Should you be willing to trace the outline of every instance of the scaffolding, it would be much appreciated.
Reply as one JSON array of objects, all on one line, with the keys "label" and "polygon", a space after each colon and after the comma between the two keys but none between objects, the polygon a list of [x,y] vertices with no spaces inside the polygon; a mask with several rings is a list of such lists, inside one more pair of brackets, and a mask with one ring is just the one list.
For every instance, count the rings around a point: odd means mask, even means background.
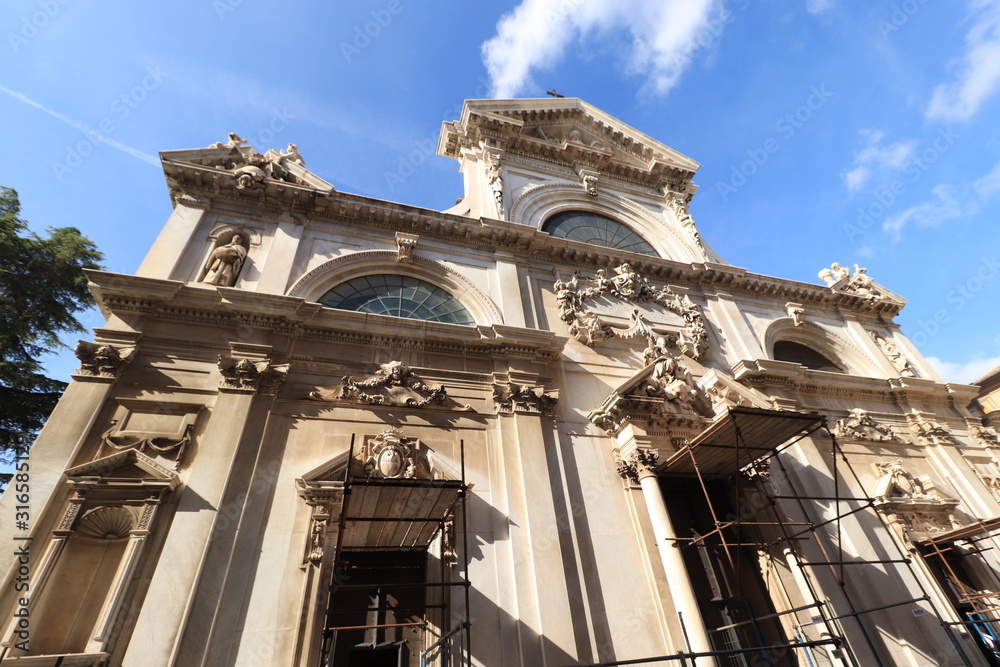
[{"label": "scaffolding", "polygon": [[[744,667],[751,665],[868,666],[885,664],[869,619],[875,613],[909,605],[915,615],[927,615],[924,605],[930,608],[964,665],[983,664],[969,657],[970,645],[955,635],[955,626],[981,624],[983,614],[1000,612],[1000,597],[976,599],[972,592],[964,598],[975,610],[965,622],[947,621],[901,543],[892,537],[890,525],[869,496],[822,414],[734,406],[657,467],[662,490],[688,479],[684,505],[695,505],[694,493],[703,496],[702,510],[709,516],[709,531],[673,537],[674,545],[682,550],[692,581],[701,563],[702,590],[713,595],[709,604],[701,599],[703,610],[711,603],[724,610],[713,617],[725,620],[727,611],[734,610],[743,617],[714,625],[705,616],[713,651],[683,651],[669,655],[596,663],[586,667],[663,663]],[[780,454],[809,436],[828,438],[833,493],[805,493],[796,488]],[[762,571],[746,572],[748,549],[770,558],[779,549],[805,603],[778,611],[773,590],[762,588],[767,608],[745,590],[747,581]],[[913,583],[904,589],[920,594],[870,607],[849,585],[852,570],[858,566],[901,566]],[[848,521],[876,522],[896,551],[884,558],[865,559],[853,554],[845,556],[843,535]],[[957,539],[991,539],[1000,526],[1000,517],[982,526],[974,526],[927,541],[926,549],[937,553]],[[751,490],[764,500],[750,511],[732,511],[724,498],[720,503],[720,488],[739,502]],[[808,573],[824,570],[836,585],[836,603],[830,591],[824,591]],[[768,482],[768,468],[781,470],[783,488],[779,494]],[[808,542],[821,557],[806,560],[804,545]],[[859,497],[844,491],[850,486],[863,492]],[[817,516],[821,504],[826,506],[826,516]],[[714,570],[710,558],[716,558],[722,565]]]},{"label": "scaffolding", "polygon": [[[319,665],[384,665],[393,667],[471,665],[467,531],[465,505],[470,487],[466,484],[464,441],[460,441],[461,479],[412,479],[373,477],[361,473],[355,468],[353,438],[343,481],[343,497]],[[462,549],[453,544],[454,522],[460,513]],[[429,554],[435,544],[439,568],[431,568]],[[462,568],[454,577],[449,573],[458,562],[456,551],[461,552]],[[462,605],[453,605],[453,592],[459,590],[464,596]]]}]

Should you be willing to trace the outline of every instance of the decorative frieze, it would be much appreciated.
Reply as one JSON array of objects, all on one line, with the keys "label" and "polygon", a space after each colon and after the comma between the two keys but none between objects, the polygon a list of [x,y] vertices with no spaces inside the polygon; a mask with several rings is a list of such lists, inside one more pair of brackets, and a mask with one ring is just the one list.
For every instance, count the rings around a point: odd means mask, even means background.
[{"label": "decorative frieze", "polygon": [[102,344],[79,341],[74,351],[81,364],[76,375],[112,379],[117,379],[134,356],[136,347],[118,347],[108,344]]},{"label": "decorative frieze", "polygon": [[978,444],[985,447],[1000,447],[1000,439],[997,432],[993,427],[976,424],[969,425],[969,432]]},{"label": "decorative frieze", "polygon": [[218,366],[222,376],[220,388],[224,390],[250,392],[262,395],[275,395],[287,375],[289,364],[274,365],[268,360],[252,360],[245,358],[224,357],[220,355],[218,361]]},{"label": "decorative frieze", "polygon": [[321,401],[342,400],[354,403],[415,408],[434,406],[457,411],[473,411],[472,406],[459,404],[449,397],[444,385],[432,385],[424,382],[407,366],[398,360],[381,365],[375,375],[360,380],[344,375],[341,387],[330,391],[317,390],[310,393],[307,398]]},{"label": "decorative frieze", "polygon": [[559,396],[558,390],[546,390],[542,387],[532,387],[528,385],[521,385],[511,382],[493,384],[492,395],[497,412],[503,414],[519,413],[530,414],[538,414],[546,416],[554,416]]},{"label": "decorative frieze", "polygon": [[948,426],[930,419],[915,411],[907,416],[920,442],[925,445],[955,445],[957,443]]},{"label": "decorative frieze", "polygon": [[838,438],[857,441],[878,442],[903,442],[901,438],[894,432],[890,426],[877,423],[864,409],[856,408],[850,410],[849,414],[837,422],[834,428],[834,435]]}]

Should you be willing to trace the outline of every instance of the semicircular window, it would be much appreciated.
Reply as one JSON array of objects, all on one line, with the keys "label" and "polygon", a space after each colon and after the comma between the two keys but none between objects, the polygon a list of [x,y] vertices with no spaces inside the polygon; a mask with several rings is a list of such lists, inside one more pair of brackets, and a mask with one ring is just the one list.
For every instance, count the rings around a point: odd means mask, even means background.
[{"label": "semicircular window", "polygon": [[798,363],[810,369],[834,372],[843,372],[842,368],[835,362],[816,350],[803,344],[792,341],[779,341],[774,344],[774,359],[778,361],[785,361]]},{"label": "semicircular window", "polygon": [[653,256],[659,256],[651,245],[628,228],[612,219],[596,213],[583,211],[566,211],[554,215],[545,222],[542,229],[553,236],[595,245]]},{"label": "semicircular window", "polygon": [[354,278],[338,285],[320,297],[319,302],[326,307],[383,315],[472,326],[477,323],[457,299],[448,292],[430,283],[410,276],[394,274],[374,274]]}]

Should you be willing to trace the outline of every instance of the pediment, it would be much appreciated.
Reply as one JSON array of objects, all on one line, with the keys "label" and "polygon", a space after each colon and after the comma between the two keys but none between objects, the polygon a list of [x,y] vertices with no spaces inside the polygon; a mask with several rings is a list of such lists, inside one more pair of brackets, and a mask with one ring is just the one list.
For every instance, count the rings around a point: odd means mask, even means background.
[{"label": "pediment", "polygon": [[304,161],[295,144],[289,144],[285,150],[268,149],[262,154],[235,133],[230,134],[227,142],[217,142],[206,148],[160,152],[160,156],[172,190],[177,195],[178,186],[190,184],[202,187],[210,184],[215,190],[230,191],[242,195],[259,195],[282,188],[304,189],[326,194],[334,190],[332,185],[307,169]]},{"label": "pediment", "polygon": [[637,178],[651,179],[676,191],[694,193],[690,182],[700,165],[690,158],[577,98],[544,98],[508,100],[467,100],[460,119],[443,125],[438,147],[439,155],[460,159],[462,148],[474,148],[485,142],[491,145],[500,145],[505,151],[532,154],[545,159],[567,163],[575,167],[584,165]]},{"label": "pediment", "polygon": [[148,456],[134,449],[118,452],[66,470],[66,476],[71,481],[95,480],[99,483],[108,483],[119,484],[131,482],[143,485],[167,486],[172,489],[178,484],[178,476],[172,471],[164,467]]}]

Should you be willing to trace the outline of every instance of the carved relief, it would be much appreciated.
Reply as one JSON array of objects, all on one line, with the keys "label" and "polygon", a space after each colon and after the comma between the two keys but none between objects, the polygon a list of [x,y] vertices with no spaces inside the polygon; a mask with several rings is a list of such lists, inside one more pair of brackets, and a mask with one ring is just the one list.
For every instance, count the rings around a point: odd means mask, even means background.
[{"label": "carved relief", "polygon": [[915,377],[916,374],[912,366],[893,341],[873,331],[868,332],[879,347],[892,363],[902,377]]},{"label": "carved relief", "polygon": [[285,151],[277,152],[269,149],[264,155],[252,151],[246,140],[235,133],[230,133],[225,144],[218,142],[210,146],[210,148],[237,148],[238,154],[224,161],[220,166],[233,173],[236,178],[236,187],[238,191],[250,192],[262,189],[265,179],[270,179],[299,184],[303,181],[286,168],[286,161],[304,166],[304,161],[300,154],[296,145],[290,143]]},{"label": "carved relief", "polygon": [[883,442],[902,442],[901,438],[893,431],[891,427],[877,422],[862,408],[854,408],[847,416],[836,423],[834,430],[834,435],[840,438],[858,441]]},{"label": "carved relief", "polygon": [[397,261],[403,263],[412,263],[414,253],[419,237],[418,235],[401,232],[396,232],[395,237],[397,244]]},{"label": "carved relief", "polygon": [[238,232],[232,235],[227,243],[223,243],[220,237],[219,244],[211,253],[203,271],[202,283],[228,287],[235,285],[248,253],[248,248],[245,235]]},{"label": "carved relief", "polygon": [[925,416],[914,411],[909,417],[910,423],[922,444],[929,445],[954,445],[956,442],[950,431],[949,427],[945,425],[926,418]]},{"label": "carved relief", "polygon": [[502,216],[503,210],[503,193],[504,183],[501,172],[501,160],[499,155],[491,153],[487,154],[487,165],[486,170],[487,182],[493,194],[496,204],[498,214]]},{"label": "carved relief", "polygon": [[444,520],[442,528],[441,559],[446,566],[453,567],[458,564],[458,559],[455,536],[456,529],[455,518],[453,514],[449,514]]},{"label": "carved relief", "polygon": [[313,514],[307,558],[308,561],[317,566],[321,563],[323,557],[328,524],[330,515],[321,510]]},{"label": "carved relief", "polygon": [[1000,447],[1000,439],[997,432],[994,428],[977,424],[972,424],[969,428],[970,433],[978,444],[987,447]]},{"label": "carved relief", "polygon": [[831,267],[822,269],[818,274],[818,277],[825,282],[827,286],[833,287],[849,278],[850,274],[850,269],[834,261]]},{"label": "carved relief", "polygon": [[275,395],[279,387],[286,377],[289,365],[272,365],[269,360],[254,361],[244,358],[240,359],[224,357],[219,355],[218,366],[222,375],[222,382],[220,387],[224,389],[254,392],[263,395]]},{"label": "carved relief", "polygon": [[928,476],[914,476],[904,468],[902,459],[872,464],[879,477],[872,495],[876,509],[885,514],[896,533],[905,544],[939,533],[962,527],[955,514],[959,502],[941,492]]},{"label": "carved relief", "polygon": [[97,539],[112,540],[126,538],[137,523],[138,515],[134,507],[118,506],[101,506],[88,510],[79,520],[75,528],[75,532],[86,537]]},{"label": "carved relief", "polygon": [[803,316],[805,312],[802,304],[791,302],[785,304],[787,314],[793,321],[793,326],[801,326],[804,322]]},{"label": "carved relief", "polygon": [[699,250],[707,257],[705,245],[693,219],[689,212],[689,208],[685,198],[681,195],[667,191],[665,201],[668,208],[691,236]]},{"label": "carved relief", "polygon": [[184,448],[191,440],[191,434],[194,428],[194,423],[188,424],[180,438],[172,438],[168,436],[152,436],[140,437],[125,435],[114,435],[120,431],[118,420],[111,420],[111,426],[102,436],[103,443],[114,450],[136,449],[144,453],[147,448],[159,453],[173,455],[179,462],[183,457]]},{"label": "carved relief", "polygon": [[614,277],[608,277],[602,269],[592,278],[575,274],[569,281],[557,280],[554,286],[562,320],[570,325],[569,332],[579,341],[590,347],[602,340],[618,336],[627,337],[641,333],[649,339],[653,337],[652,331],[641,314],[634,313],[632,327],[619,333],[595,314],[587,310],[588,303],[598,299],[610,297],[632,303],[652,303],[681,316],[685,325],[676,337],[670,336],[665,339],[686,355],[698,360],[708,349],[708,334],[699,308],[686,296],[677,295],[669,287],[653,288],[645,278],[637,274],[628,263],[623,263],[614,270]]},{"label": "carved relief", "polygon": [[110,345],[79,341],[74,351],[75,354],[82,364],[77,371],[78,375],[117,379],[121,373],[134,356],[136,347],[121,348]]},{"label": "carved relief", "polygon": [[398,361],[382,364],[376,374],[365,379],[357,380],[349,376],[343,377],[341,388],[330,391],[312,391],[307,398],[320,401],[341,400],[364,404],[420,408],[431,406],[438,406],[457,411],[472,411],[471,405],[460,405],[448,396],[444,385],[431,385],[424,382],[407,366]]},{"label": "carved relief", "polygon": [[643,449],[638,448],[629,455],[618,462],[616,466],[617,473],[625,479],[637,483],[642,479],[649,476],[655,475],[655,467],[658,461],[658,452],[654,450]]},{"label": "carved relief", "polygon": [[365,441],[359,457],[362,463],[364,476],[369,478],[384,479],[431,479],[432,475],[426,457],[426,450],[416,438],[404,437],[401,431],[394,426]]},{"label": "carved relief", "polygon": [[877,284],[867,273],[867,269],[855,264],[855,269],[853,277],[849,268],[838,263],[833,263],[830,268],[822,269],[818,275],[832,290],[855,294],[872,301],[890,298],[896,300],[895,296]]},{"label": "carved relief", "polygon": [[517,384],[512,382],[501,383],[494,383],[492,393],[494,403],[498,413],[516,413],[539,414],[546,416],[554,416],[559,394],[558,390],[547,391],[543,388]]}]

